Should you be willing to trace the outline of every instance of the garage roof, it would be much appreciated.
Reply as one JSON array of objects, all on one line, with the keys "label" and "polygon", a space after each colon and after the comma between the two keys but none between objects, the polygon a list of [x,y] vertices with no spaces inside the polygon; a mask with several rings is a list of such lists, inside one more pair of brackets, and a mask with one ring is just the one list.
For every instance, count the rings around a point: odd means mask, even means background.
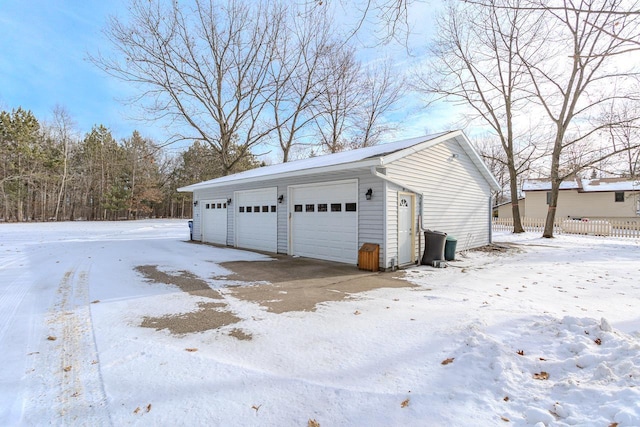
[{"label": "garage roof", "polygon": [[225,176],[179,188],[179,192],[187,192],[226,185],[305,175],[317,173],[366,167],[381,167],[406,156],[451,139],[456,139],[471,158],[486,179],[495,190],[499,189],[499,184],[474,149],[462,131],[445,132],[347,151],[257,168],[231,175]]}]

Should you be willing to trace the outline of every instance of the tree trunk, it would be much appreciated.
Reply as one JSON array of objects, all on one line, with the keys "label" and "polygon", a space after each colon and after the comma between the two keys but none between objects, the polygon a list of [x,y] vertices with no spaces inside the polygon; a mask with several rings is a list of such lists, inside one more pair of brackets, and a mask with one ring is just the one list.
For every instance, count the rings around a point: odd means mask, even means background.
[{"label": "tree trunk", "polygon": [[60,221],[59,214],[61,202],[65,187],[67,175],[67,169],[68,149],[68,145],[65,137],[64,146],[64,150],[63,154],[64,158],[63,165],[63,173],[57,199],[54,215],[56,221]]},{"label": "tree trunk", "polygon": [[515,168],[510,163],[509,167],[510,185],[510,189],[512,205],[513,227],[513,233],[524,233],[525,231],[522,224],[519,207],[518,189],[517,176]]},{"label": "tree trunk", "polygon": [[550,175],[551,181],[551,193],[549,202],[549,206],[542,238],[553,238],[554,226],[557,205],[559,188],[561,183],[559,172],[560,164],[560,156],[562,149],[562,142],[564,139],[564,129],[559,127],[554,144],[554,148],[552,154]]}]

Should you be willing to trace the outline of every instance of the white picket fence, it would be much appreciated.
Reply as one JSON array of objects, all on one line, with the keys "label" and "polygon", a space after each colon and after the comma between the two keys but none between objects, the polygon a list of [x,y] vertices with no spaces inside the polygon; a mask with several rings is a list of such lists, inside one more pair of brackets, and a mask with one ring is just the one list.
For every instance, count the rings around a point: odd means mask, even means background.
[{"label": "white picket fence", "polygon": [[[608,218],[584,219],[556,219],[554,226],[554,234],[576,234],[619,237],[640,238],[640,219]],[[522,218],[522,224],[525,231],[543,233],[546,219],[533,218]],[[492,223],[494,231],[513,231],[513,218],[493,218]]]}]

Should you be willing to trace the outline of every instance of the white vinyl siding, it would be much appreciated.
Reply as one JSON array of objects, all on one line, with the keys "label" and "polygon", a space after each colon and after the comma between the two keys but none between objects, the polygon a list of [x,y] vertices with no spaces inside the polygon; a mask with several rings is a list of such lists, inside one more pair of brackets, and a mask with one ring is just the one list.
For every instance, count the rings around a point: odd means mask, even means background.
[{"label": "white vinyl siding", "polygon": [[[491,193],[490,186],[471,159],[455,140],[449,140],[441,144],[398,160],[388,165],[385,175],[397,182],[401,182],[423,194],[422,224],[423,228],[445,232],[458,239],[457,250],[461,250],[481,246],[490,243],[490,203]],[[391,185],[388,192],[387,208],[390,212],[397,207],[397,195],[398,187]],[[392,241],[397,241],[397,236],[392,227],[388,228],[389,248]],[[419,197],[416,197],[416,205],[420,204]]]}]

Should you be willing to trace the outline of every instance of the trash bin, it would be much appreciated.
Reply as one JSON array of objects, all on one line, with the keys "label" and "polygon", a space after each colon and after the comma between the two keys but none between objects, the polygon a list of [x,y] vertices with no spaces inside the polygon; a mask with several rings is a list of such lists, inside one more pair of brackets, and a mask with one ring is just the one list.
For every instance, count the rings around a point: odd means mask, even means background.
[{"label": "trash bin", "polygon": [[445,259],[446,261],[450,261],[455,260],[455,253],[457,244],[457,240],[455,237],[447,235],[446,239],[445,248]]},{"label": "trash bin", "polygon": [[425,248],[421,263],[424,265],[432,265],[433,261],[438,260],[444,260],[444,253],[447,234],[443,232],[427,230],[424,232],[425,238]]},{"label": "trash bin", "polygon": [[188,223],[188,224],[190,231],[190,240],[193,240],[193,220],[189,220]]}]

